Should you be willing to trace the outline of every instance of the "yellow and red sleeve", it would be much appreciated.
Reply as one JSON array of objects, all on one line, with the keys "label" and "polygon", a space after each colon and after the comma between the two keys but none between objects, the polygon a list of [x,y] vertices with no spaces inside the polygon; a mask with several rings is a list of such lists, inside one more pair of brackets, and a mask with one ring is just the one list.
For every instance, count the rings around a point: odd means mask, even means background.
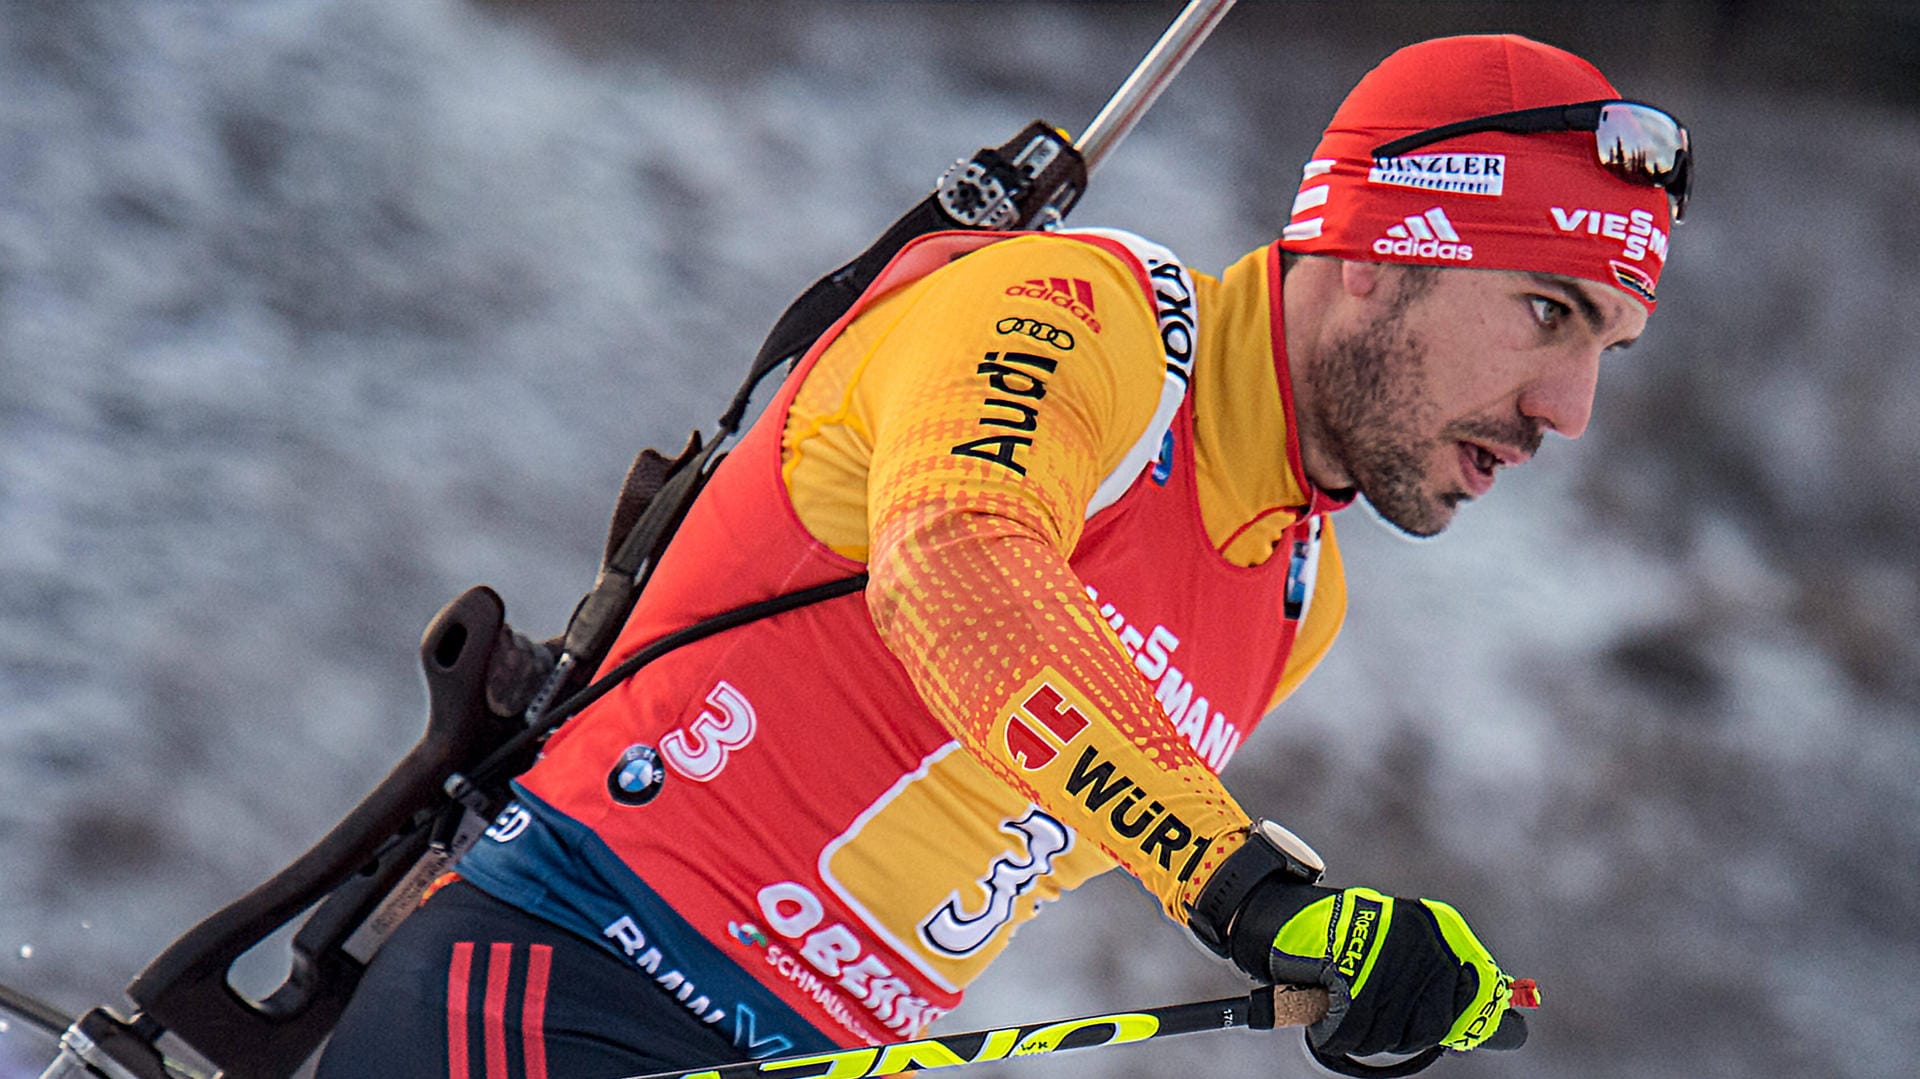
[{"label": "yellow and red sleeve", "polygon": [[[1248,818],[1185,740],[1178,737],[1069,564],[1094,490],[1142,435],[1158,403],[1164,366],[1154,316],[1133,263],[1094,245],[1056,237],[1034,237],[993,244],[915,285],[856,330],[857,371],[846,379],[838,429],[872,441],[867,493],[869,608],[883,640],[904,666],[928,708],[990,770],[1106,852],[1148,887],[1177,921],[1219,861],[1237,845]],[[1100,795],[1120,789],[1125,813]],[[1047,291],[1052,280],[1067,284],[1066,293]]]}]

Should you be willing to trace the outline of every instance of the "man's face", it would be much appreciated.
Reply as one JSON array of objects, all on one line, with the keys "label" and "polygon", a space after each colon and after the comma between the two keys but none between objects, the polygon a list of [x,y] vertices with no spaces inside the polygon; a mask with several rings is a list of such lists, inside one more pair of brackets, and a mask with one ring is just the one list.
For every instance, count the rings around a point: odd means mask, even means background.
[{"label": "man's face", "polygon": [[1360,269],[1373,280],[1312,362],[1315,408],[1326,474],[1313,477],[1322,488],[1357,487],[1383,518],[1413,536],[1432,536],[1446,528],[1460,504],[1490,490],[1497,469],[1523,463],[1536,451],[1547,430],[1577,439],[1588,425],[1602,353],[1629,345],[1648,320],[1645,308],[1616,290],[1587,281],[1526,272],[1372,266]]}]

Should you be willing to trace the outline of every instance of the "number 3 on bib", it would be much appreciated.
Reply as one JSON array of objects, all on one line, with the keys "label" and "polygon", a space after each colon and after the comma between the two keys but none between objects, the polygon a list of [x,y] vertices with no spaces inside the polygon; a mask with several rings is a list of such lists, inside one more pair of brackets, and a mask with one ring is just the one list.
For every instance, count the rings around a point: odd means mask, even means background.
[{"label": "number 3 on bib", "polygon": [[755,734],[756,718],[752,703],[736,688],[722,679],[705,697],[712,710],[705,709],[684,729],[675,729],[661,738],[660,753],[674,770],[691,780],[706,782],[715,778],[725,766],[730,752],[746,745]]}]

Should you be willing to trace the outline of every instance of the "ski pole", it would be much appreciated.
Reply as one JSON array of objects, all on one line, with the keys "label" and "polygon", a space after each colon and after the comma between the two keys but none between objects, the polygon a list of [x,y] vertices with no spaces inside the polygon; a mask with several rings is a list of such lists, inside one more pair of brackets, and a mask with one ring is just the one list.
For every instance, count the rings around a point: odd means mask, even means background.
[{"label": "ski pole", "polygon": [[634,1076],[628,1079],[744,1079],[751,1076],[777,1075],[787,1079],[855,1079],[891,1075],[911,1069],[927,1070],[1102,1046],[1129,1044],[1206,1031],[1235,1028],[1265,1029],[1310,1025],[1326,1014],[1328,993],[1319,987],[1263,986],[1249,995],[1041,1023],[973,1031],[873,1047],[865,1047]]},{"label": "ski pole", "polygon": [[[1088,1048],[1128,1044],[1214,1030],[1242,1028],[1257,1030],[1309,1026],[1326,1016],[1329,1001],[1326,989],[1311,986],[1265,985],[1244,996],[931,1037],[887,1045],[781,1057],[633,1076],[626,1079],[747,1079],[754,1076],[777,1075],[785,1079],[866,1079],[915,1070],[932,1070]],[[1353,1075],[1401,1076],[1422,1069],[1442,1052],[1437,1047],[1399,1065],[1375,1066],[1354,1064]],[[1538,1008],[1541,996],[1532,978],[1512,981],[1512,1007]],[[1524,1030],[1503,1026],[1483,1047],[1490,1049],[1514,1049],[1524,1042]]]}]

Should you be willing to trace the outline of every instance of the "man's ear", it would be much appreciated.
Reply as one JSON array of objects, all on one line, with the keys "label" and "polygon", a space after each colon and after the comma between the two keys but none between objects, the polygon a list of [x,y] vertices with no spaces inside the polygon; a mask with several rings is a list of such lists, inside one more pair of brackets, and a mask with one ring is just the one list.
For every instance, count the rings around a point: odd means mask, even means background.
[{"label": "man's ear", "polygon": [[1383,277],[1384,266],[1377,263],[1347,260],[1341,260],[1341,280],[1343,289],[1350,295],[1356,298],[1364,298],[1373,294],[1380,288]]}]

